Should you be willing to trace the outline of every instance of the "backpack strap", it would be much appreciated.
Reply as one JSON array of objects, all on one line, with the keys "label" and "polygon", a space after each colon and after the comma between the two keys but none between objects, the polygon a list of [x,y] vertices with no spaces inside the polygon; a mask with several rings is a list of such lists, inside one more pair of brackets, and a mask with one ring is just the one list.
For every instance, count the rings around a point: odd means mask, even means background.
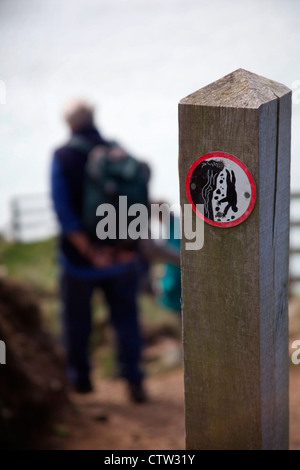
[{"label": "backpack strap", "polygon": [[67,144],[68,148],[76,150],[87,155],[92,151],[94,147],[95,147],[99,144],[91,143],[90,141],[83,137],[76,135],[72,135],[70,139]]}]

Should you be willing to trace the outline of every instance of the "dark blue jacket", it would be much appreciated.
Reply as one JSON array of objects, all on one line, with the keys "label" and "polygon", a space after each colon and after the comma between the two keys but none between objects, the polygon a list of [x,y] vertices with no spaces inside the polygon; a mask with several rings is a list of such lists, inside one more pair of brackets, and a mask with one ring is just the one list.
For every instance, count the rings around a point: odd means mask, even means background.
[{"label": "dark blue jacket", "polygon": [[[59,259],[62,265],[71,273],[79,277],[88,278],[101,278],[121,272],[128,265],[120,264],[104,269],[98,269],[94,267],[84,258],[79,253],[71,243],[67,239],[66,234],[75,231],[82,230],[82,206],[84,182],[85,166],[87,162],[87,154],[70,147],[66,144],[55,151],[53,156],[51,172],[51,193],[55,211],[57,215],[61,230],[59,241]],[[109,142],[103,138],[95,128],[90,126],[76,132],[75,134],[83,137],[93,144],[98,145],[105,145],[109,146]]]}]

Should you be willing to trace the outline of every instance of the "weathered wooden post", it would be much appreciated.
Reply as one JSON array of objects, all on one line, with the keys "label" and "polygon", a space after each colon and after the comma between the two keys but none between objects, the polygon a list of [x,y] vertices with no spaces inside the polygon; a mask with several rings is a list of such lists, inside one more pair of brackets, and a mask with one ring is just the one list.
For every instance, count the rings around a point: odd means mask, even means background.
[{"label": "weathered wooden post", "polygon": [[186,449],[288,449],[288,324],[287,301],[289,230],[291,95],[290,90],[284,85],[240,69],[182,99],[179,104],[179,161],[181,204],[204,203],[204,213],[199,216],[205,219],[204,247],[197,251],[182,251],[182,276],[186,423]]}]

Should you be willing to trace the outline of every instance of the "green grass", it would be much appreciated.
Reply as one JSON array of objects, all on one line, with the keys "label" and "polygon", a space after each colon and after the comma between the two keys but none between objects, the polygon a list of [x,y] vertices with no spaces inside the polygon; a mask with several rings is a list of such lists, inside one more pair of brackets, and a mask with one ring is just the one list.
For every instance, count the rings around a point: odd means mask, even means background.
[{"label": "green grass", "polygon": [[52,238],[45,241],[30,243],[14,243],[0,240],[0,272],[8,277],[22,282],[28,286],[35,294],[38,300],[42,310],[43,316],[49,324],[51,331],[57,334],[59,329],[58,315],[57,280],[58,267],[56,261],[56,240]]},{"label": "green grass", "polygon": [[24,244],[8,242],[1,240],[0,245],[0,264],[8,276],[23,281],[27,284],[31,285],[33,289],[39,293],[45,294],[50,293],[54,293],[56,286],[56,279],[57,267],[56,262],[55,239],[51,239],[44,241]]}]

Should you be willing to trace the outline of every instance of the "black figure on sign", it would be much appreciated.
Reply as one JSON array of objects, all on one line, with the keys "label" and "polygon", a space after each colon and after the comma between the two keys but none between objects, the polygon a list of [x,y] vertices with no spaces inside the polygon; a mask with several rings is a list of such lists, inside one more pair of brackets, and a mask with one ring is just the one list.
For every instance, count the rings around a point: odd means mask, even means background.
[{"label": "black figure on sign", "polygon": [[231,173],[226,169],[227,176],[226,177],[227,189],[226,193],[226,197],[225,197],[219,201],[220,204],[223,203],[227,202],[228,203],[224,210],[224,211],[222,215],[224,218],[231,207],[232,211],[236,213],[238,211],[237,202],[237,195],[235,183],[236,183],[236,179],[234,171],[232,169]]}]

